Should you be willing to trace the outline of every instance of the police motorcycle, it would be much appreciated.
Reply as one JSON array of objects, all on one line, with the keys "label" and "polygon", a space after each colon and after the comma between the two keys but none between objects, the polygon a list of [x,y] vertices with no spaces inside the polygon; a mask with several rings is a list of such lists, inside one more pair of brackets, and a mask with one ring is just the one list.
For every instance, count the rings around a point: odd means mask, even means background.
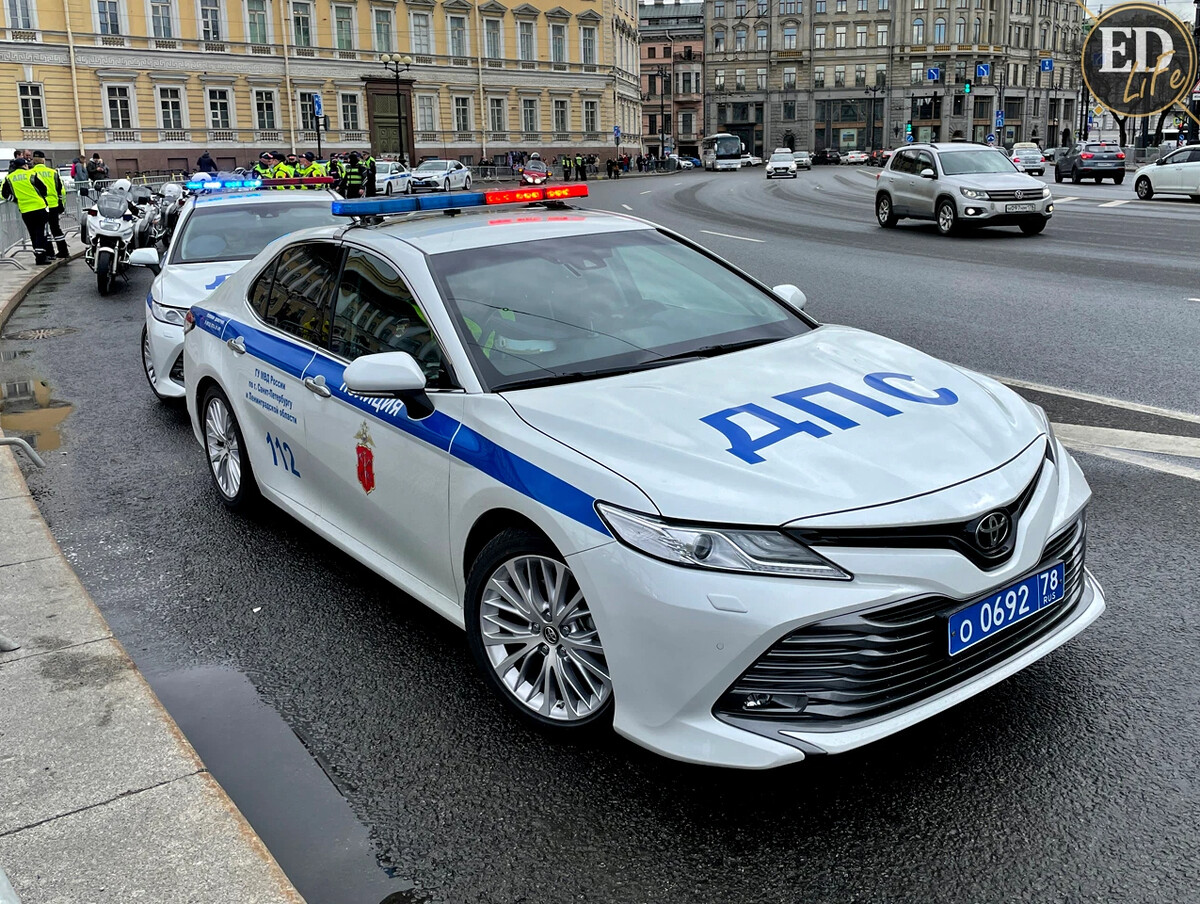
[{"label": "police motorcycle", "polygon": [[169,245],[179,218],[180,213],[186,201],[187,196],[183,186],[176,183],[168,183],[162,187],[161,191],[154,195],[154,199],[157,209],[156,239],[161,243],[164,249]]},{"label": "police motorcycle", "polygon": [[547,182],[551,175],[548,167],[541,159],[539,154],[535,152],[530,158],[519,170],[519,182],[521,186],[530,185],[539,186]]},{"label": "police motorcycle", "polygon": [[117,276],[123,276],[129,265],[129,255],[133,250],[153,244],[158,212],[153,203],[151,190],[144,186],[133,187],[128,179],[118,179],[100,194],[91,208],[87,209],[81,229],[81,238],[87,245],[84,256],[85,261],[96,274],[98,291],[102,295],[109,295]]}]

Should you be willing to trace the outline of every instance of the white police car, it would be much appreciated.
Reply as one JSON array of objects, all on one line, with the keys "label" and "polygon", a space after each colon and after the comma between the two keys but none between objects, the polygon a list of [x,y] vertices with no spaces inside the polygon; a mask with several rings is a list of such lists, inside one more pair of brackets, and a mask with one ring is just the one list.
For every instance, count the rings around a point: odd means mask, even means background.
[{"label": "white police car", "polygon": [[914,724],[1015,673],[1078,634],[1104,611],[1103,593],[1084,567],[1086,480],[1039,410],[996,382],[862,330],[820,324],[802,312],[804,296],[791,285],[769,289],[681,236],[631,217],[572,209],[497,209],[491,202],[579,197],[586,185],[340,202],[335,208],[359,216],[442,208],[461,213],[295,233],[272,244],[189,313],[185,374],[188,409],[219,497],[233,510],[265,497],[466,631],[468,644],[489,684],[514,711],[541,725],[572,729],[609,720],[626,737],[672,758],[730,766],[768,767],[853,748]]},{"label": "white police car", "polygon": [[329,206],[339,196],[327,191],[261,189],[259,180],[230,178],[187,185],[196,194],[185,203],[171,243],[161,260],[155,248],[141,248],[130,254],[130,265],[147,267],[156,273],[148,293],[145,320],[141,338],[143,368],[152,391],[161,400],[182,398],[184,394],[182,357],[184,316],[189,306],[200,301],[272,241],[293,230],[337,222]]}]

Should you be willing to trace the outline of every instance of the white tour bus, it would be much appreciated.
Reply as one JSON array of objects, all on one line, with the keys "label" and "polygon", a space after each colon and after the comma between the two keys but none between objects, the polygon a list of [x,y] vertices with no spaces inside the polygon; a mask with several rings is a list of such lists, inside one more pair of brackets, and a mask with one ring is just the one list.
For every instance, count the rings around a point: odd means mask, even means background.
[{"label": "white tour bus", "polygon": [[744,145],[738,136],[728,133],[721,133],[705,137],[701,140],[701,160],[705,170],[739,170],[741,165],[741,157],[744,150]]}]

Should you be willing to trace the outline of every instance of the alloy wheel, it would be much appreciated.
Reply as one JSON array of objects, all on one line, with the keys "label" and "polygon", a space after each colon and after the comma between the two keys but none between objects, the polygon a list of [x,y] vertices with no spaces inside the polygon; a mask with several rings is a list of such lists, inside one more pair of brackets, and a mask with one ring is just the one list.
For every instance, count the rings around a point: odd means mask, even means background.
[{"label": "alloy wheel", "polygon": [[569,723],[583,721],[603,708],[613,693],[606,659],[590,609],[568,565],[543,555],[520,555],[501,563],[486,580],[479,610],[479,625],[484,652],[497,678],[516,703],[548,720]]},{"label": "alloy wheel", "polygon": [[155,383],[156,375],[153,362],[152,351],[148,334],[148,331],[144,326],[142,336],[142,357],[144,369],[153,389]]},{"label": "alloy wheel", "polygon": [[233,417],[224,400],[217,396],[210,398],[205,411],[205,444],[212,473],[221,491],[228,500],[238,496],[242,478],[242,453]]}]

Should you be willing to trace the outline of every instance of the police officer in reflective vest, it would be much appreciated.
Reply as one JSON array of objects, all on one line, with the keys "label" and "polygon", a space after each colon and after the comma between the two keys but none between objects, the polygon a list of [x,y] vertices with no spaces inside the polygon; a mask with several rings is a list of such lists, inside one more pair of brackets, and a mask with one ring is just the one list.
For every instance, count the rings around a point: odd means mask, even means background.
[{"label": "police officer in reflective vest", "polygon": [[355,198],[362,197],[369,175],[369,169],[361,162],[358,152],[350,152],[338,190],[346,198]]},{"label": "police officer in reflective vest", "polygon": [[253,171],[254,175],[260,179],[265,179],[272,178],[272,174],[274,157],[270,152],[264,152],[260,154],[259,161],[254,164]]},{"label": "police officer in reflective vest", "polygon": [[52,261],[51,249],[46,238],[47,218],[47,189],[29,166],[29,162],[19,150],[11,163],[9,172],[0,189],[0,197],[15,201],[30,237],[36,263],[46,264]]},{"label": "police officer in reflective vest", "polygon": [[327,166],[327,174],[340,182],[344,175],[344,165],[338,153],[332,153]]},{"label": "police officer in reflective vest", "polygon": [[372,196],[376,194],[376,162],[372,153],[368,151],[363,159],[363,165],[368,169],[368,175],[365,184],[365,195]]},{"label": "police officer in reflective vest", "polygon": [[[289,179],[294,178],[295,174],[294,168],[278,154],[273,154],[275,161],[271,171],[271,178],[278,179]],[[287,188],[287,186],[275,186],[275,188]]]},{"label": "police officer in reflective vest", "polygon": [[50,240],[56,244],[58,259],[69,259],[70,255],[65,236],[58,219],[65,211],[65,191],[59,172],[47,165],[44,151],[34,151],[32,155],[32,171],[46,190],[47,216]]},{"label": "police officer in reflective vest", "polygon": [[[322,164],[315,162],[315,154],[311,151],[306,153],[299,158],[295,171],[296,178],[310,178],[323,177],[327,175],[326,169]],[[317,189],[321,186],[302,186],[305,188]]]}]

